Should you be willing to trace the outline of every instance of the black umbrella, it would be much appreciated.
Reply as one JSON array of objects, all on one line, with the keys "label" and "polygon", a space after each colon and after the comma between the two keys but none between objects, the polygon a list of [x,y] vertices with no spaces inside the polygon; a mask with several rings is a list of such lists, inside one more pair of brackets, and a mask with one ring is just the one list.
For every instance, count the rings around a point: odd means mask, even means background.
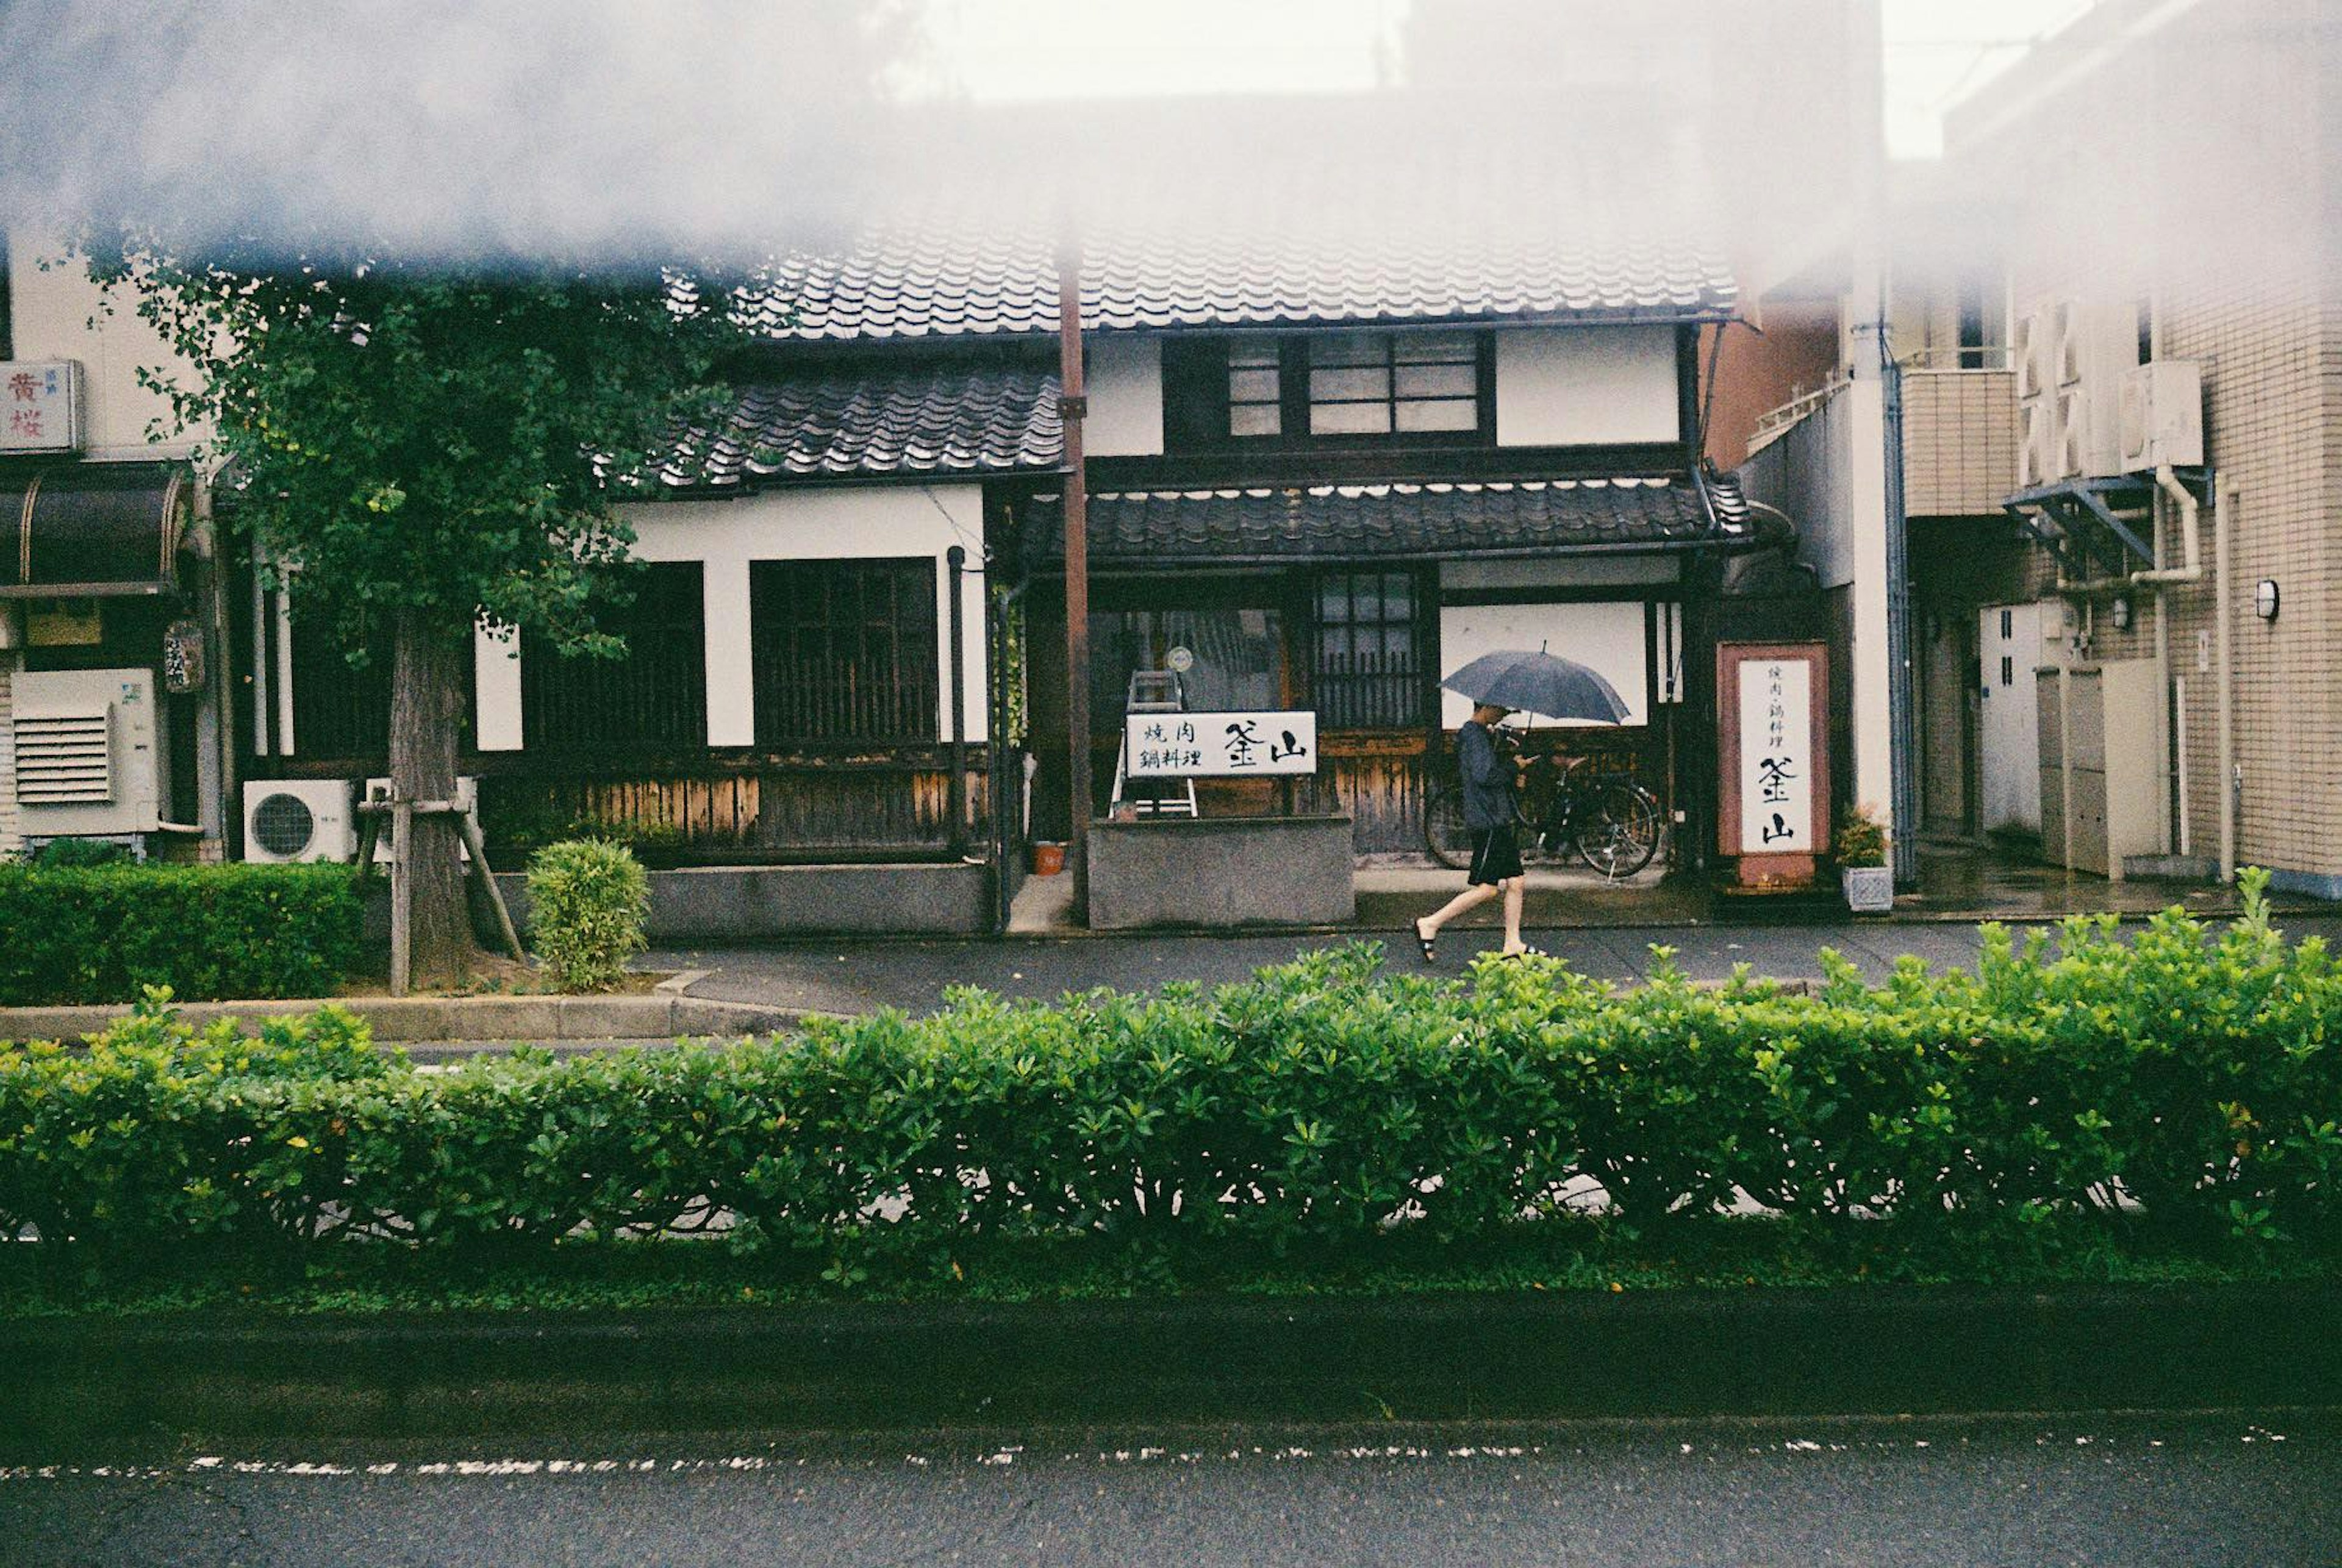
[{"label": "black umbrella", "polygon": [[1625,721],[1628,709],[1608,680],[1586,665],[1544,652],[1496,651],[1472,661],[1442,682],[1444,686],[1478,704],[1492,704],[1556,719],[1578,719],[1615,724]]}]

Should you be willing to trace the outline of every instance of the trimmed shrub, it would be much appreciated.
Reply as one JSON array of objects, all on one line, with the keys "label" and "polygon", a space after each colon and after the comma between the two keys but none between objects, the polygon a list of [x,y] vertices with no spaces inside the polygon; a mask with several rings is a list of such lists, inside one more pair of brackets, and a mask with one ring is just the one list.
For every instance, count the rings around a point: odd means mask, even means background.
[{"label": "trimmed shrub", "polygon": [[246,1044],[148,1012],[82,1053],[0,1050],[0,1235],[25,1224],[95,1259],[259,1250],[316,1260],[323,1243],[368,1240],[446,1259],[540,1257],[569,1238],[667,1235],[721,1226],[735,1248],[812,1259],[840,1281],[874,1263],[950,1260],[980,1244],[1096,1243],[1119,1261],[1305,1253],[1355,1259],[1393,1234],[1469,1245],[1527,1225],[1595,1214],[1606,1257],[1668,1259],[1754,1200],[1779,1216],[1780,1257],[2023,1262],[2048,1244],[2220,1257],[2237,1245],[2342,1249],[2342,978],[2320,941],[2287,944],[2251,889],[2248,917],[2214,936],[2176,911],[2119,940],[2108,920],[2069,921],[2056,944],[1991,932],[1977,971],[1932,974],[1912,960],[1875,988],[1835,958],[1819,994],[1794,996],[1746,978],[1704,989],[1662,961],[1651,984],[1620,994],[1548,959],[1483,960],[1458,982],[1384,974],[1373,945],[1316,953],[1229,987],[1071,996],[1052,1006],[957,991],[936,1015],[819,1020],[788,1038],[562,1058],[525,1051],[425,1074],[364,1050],[362,1032],[333,1012]]},{"label": "trimmed shrub", "polygon": [[629,849],[618,844],[586,839],[549,845],[532,855],[526,871],[532,939],[544,968],[557,988],[565,992],[600,991],[615,985],[624,975],[628,959],[645,950],[649,896],[646,874]]},{"label": "trimmed shrub", "polygon": [[0,1005],[124,1003],[157,985],[191,1000],[259,999],[325,995],[332,993],[358,957],[362,911],[351,868],[335,865],[113,865],[55,867],[0,864]]}]

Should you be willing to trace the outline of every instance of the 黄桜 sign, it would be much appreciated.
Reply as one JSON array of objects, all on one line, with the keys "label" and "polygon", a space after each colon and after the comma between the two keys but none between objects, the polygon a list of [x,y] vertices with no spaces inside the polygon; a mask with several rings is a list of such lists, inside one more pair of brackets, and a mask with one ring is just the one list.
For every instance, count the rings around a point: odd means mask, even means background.
[{"label": "\u9ec4\u685c sign", "polygon": [[1812,662],[1800,657],[1752,658],[1737,664],[1739,735],[1738,779],[1740,848],[1743,854],[1817,853],[1811,742],[1814,733]]},{"label": "\u9ec4\u685c sign", "polygon": [[1126,715],[1124,764],[1126,777],[1210,777],[1310,774],[1317,766],[1316,715],[1312,710],[1135,714]]}]

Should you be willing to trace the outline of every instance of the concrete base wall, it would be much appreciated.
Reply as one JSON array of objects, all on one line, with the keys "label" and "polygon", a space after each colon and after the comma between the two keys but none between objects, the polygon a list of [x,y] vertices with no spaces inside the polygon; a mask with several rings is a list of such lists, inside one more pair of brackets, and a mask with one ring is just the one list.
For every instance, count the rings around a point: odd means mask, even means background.
[{"label": "concrete base wall", "polygon": [[1347,923],[1356,912],[1351,819],[1346,814],[1317,817],[1170,819],[1093,824],[1088,836],[1089,924],[1094,930],[1152,926],[1322,925]]},{"label": "concrete base wall", "polygon": [[[694,868],[648,872],[651,897],[648,934],[653,944],[746,942],[809,934],[976,934],[990,930],[990,866],[962,864],[902,864]],[[496,878],[525,941],[528,906],[524,874],[507,873]]]}]

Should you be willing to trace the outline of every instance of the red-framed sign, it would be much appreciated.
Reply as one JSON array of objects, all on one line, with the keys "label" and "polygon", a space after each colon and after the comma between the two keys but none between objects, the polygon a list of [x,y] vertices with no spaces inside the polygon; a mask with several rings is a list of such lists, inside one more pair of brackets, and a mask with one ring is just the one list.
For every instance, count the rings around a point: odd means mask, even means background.
[{"label": "red-framed sign", "polygon": [[1738,858],[1743,884],[1810,881],[1827,845],[1829,814],[1827,647],[1819,642],[1787,644],[1722,644],[1716,648],[1719,736],[1718,853]]}]

